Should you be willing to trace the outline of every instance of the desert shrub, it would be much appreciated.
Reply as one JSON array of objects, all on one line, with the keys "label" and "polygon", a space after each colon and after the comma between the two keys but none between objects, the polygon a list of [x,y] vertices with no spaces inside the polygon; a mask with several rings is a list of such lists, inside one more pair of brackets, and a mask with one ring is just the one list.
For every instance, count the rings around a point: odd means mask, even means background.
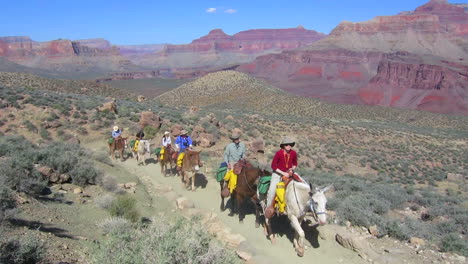
[{"label": "desert shrub", "polygon": [[131,121],[136,122],[136,123],[140,121],[140,117],[137,115],[135,114],[131,116],[130,119]]},{"label": "desert shrub", "polygon": [[3,182],[5,186],[17,191],[26,193],[30,195],[36,196],[42,193],[48,182],[42,179],[42,175],[33,168],[33,163],[25,157],[17,156],[3,160],[0,164],[0,182]]},{"label": "desert shrub", "polygon": [[50,139],[50,133],[47,129],[43,128],[41,128],[40,131],[40,133],[39,133],[42,138],[46,140]]},{"label": "desert shrub", "polygon": [[136,207],[136,200],[133,198],[127,195],[121,195],[116,198],[108,209],[111,216],[118,217],[122,217],[128,220],[133,222],[137,222],[139,220],[140,216],[140,215]]},{"label": "desert shrub", "polygon": [[104,177],[100,177],[100,179],[98,183],[101,186],[106,190],[115,193],[120,193],[125,192],[122,188],[118,186],[117,179],[113,176],[107,175],[102,176]]},{"label": "desert shrub", "polygon": [[46,121],[52,121],[56,120],[60,118],[56,113],[52,112],[53,113],[50,113],[49,117],[46,118]]},{"label": "desert shrub", "polygon": [[96,205],[100,208],[105,209],[109,209],[114,201],[115,201],[115,197],[109,194],[107,194],[100,196],[96,197],[94,201]]},{"label": "desert shrub", "polygon": [[129,236],[132,231],[132,223],[128,220],[124,218],[120,217],[111,217],[106,219],[102,222],[98,224],[98,226],[102,231],[105,234],[112,234],[116,235],[117,234],[121,235],[127,233]]},{"label": "desert shrub", "polygon": [[38,128],[32,123],[28,120],[26,120],[23,122],[23,126],[24,124],[28,130],[28,131],[36,133],[38,133]]},{"label": "desert shrub", "polygon": [[9,238],[2,238],[0,241],[0,263],[19,264],[30,264],[39,263],[42,259],[45,253],[45,247],[41,241],[35,238],[28,236],[24,236],[20,238],[15,237]]},{"label": "desert shrub", "polygon": [[0,182],[0,223],[6,218],[10,215],[10,213],[16,206],[12,191]]},{"label": "desert shrub", "polygon": [[152,126],[146,126],[144,129],[145,138],[147,139],[151,139],[155,137],[159,130],[159,129],[156,128]]},{"label": "desert shrub", "polygon": [[152,220],[152,224],[140,227],[136,230],[129,227],[122,221],[113,221],[113,224],[106,224],[106,226],[115,226],[115,228],[108,231],[108,239],[104,241],[95,249],[92,262],[105,264],[109,263],[163,263],[167,264],[178,263],[202,263],[206,264],[217,263],[240,263],[236,256],[231,252],[220,246],[216,240],[210,235],[205,230],[198,220],[187,220],[181,217],[175,219],[171,219],[167,216],[161,216]]},{"label": "desert shrub", "polygon": [[455,252],[462,255],[466,257],[468,256],[468,242],[460,237],[461,236],[455,233],[451,233],[444,236],[439,244],[441,251],[446,252]]},{"label": "desert shrub", "polygon": [[95,184],[100,177],[102,176],[102,172],[94,168],[92,164],[89,162],[83,162],[83,161],[79,163],[71,170],[68,173],[72,179],[73,183],[78,185],[83,186],[87,184]]}]

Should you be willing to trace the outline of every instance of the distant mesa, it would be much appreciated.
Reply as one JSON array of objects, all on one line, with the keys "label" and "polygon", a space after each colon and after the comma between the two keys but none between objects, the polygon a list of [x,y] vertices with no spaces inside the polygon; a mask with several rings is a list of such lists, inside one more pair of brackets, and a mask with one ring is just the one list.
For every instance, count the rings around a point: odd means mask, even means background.
[{"label": "distant mesa", "polygon": [[240,65],[235,69],[264,79],[276,86],[297,95],[318,98],[336,103],[365,104],[397,107],[451,114],[468,115],[468,107],[466,103],[468,95],[468,15],[461,6],[450,4],[444,0],[433,0],[410,12],[406,12],[393,16],[380,16],[364,22],[342,22],[326,37],[307,46],[274,54],[259,56],[252,62]]}]

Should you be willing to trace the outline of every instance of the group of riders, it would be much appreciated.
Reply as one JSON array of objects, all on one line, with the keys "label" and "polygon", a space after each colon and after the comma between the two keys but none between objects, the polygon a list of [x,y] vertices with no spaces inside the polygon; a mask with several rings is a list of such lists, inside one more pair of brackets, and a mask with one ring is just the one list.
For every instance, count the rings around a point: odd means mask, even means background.
[{"label": "group of riders", "polygon": [[[171,134],[169,131],[165,131],[161,141],[162,148],[160,150],[159,155],[161,160],[162,160],[165,152],[168,152],[169,156],[174,154],[174,159],[177,159],[177,168],[179,169],[182,165],[182,161],[184,157],[186,150],[191,150],[193,146],[193,143],[191,138],[186,130],[182,130],[176,138],[175,143],[175,148],[172,147],[172,143]],[[143,130],[139,130],[139,132],[135,135],[136,139],[131,145],[132,150],[135,152],[137,151],[139,143],[144,139],[145,135]],[[122,130],[117,126],[113,126],[112,137],[115,140],[127,140],[122,138]],[[146,149],[147,152],[150,153],[150,149]],[[125,146],[127,143],[125,141]]]},{"label": "group of riders", "polygon": [[[301,182],[305,182],[296,171],[298,163],[296,150],[291,149],[295,146],[295,142],[289,137],[284,137],[279,145],[280,149],[275,154],[271,163],[272,174],[267,195],[265,208],[269,208],[276,211],[281,214],[285,212],[285,192],[287,184],[292,180]],[[246,147],[244,143],[240,141],[240,133],[234,131],[229,138],[233,141],[225,147],[224,156],[224,163],[221,164],[221,167],[227,167],[224,179],[224,184],[231,194],[235,191],[237,183],[237,175],[234,169],[236,163],[246,159]],[[162,147],[159,153],[161,160],[166,152],[177,160],[178,171],[182,165],[182,161],[186,151],[192,149],[193,143],[191,138],[186,130],[182,130],[175,140],[175,148],[172,147],[171,133],[168,131],[165,132],[161,140]],[[116,139],[122,139],[122,131],[118,126],[114,126],[112,133],[112,138]],[[136,140],[132,150],[136,151],[136,146],[145,136],[142,129],[136,135]]]}]

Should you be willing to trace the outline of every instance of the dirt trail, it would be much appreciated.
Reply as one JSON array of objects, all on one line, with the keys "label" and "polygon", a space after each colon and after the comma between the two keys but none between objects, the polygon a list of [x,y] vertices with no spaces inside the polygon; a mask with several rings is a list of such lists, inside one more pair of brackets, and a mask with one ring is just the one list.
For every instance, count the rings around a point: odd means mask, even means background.
[{"label": "dirt trail", "polygon": [[[160,165],[155,163],[153,159],[149,159],[149,163],[145,166],[137,166],[136,160],[130,158],[123,162],[115,161],[116,166],[121,166],[130,172],[138,176],[143,183],[149,181],[155,186],[165,185],[170,186],[179,196],[183,196],[194,202],[195,208],[204,212],[211,212],[217,215],[227,229],[231,229],[232,233],[236,233],[242,235],[252,247],[249,251],[254,253],[252,260],[256,263],[284,263],[292,261],[295,263],[319,263],[323,264],[330,263],[367,263],[355,253],[347,249],[343,248],[329,236],[325,241],[316,235],[311,239],[314,246],[313,248],[310,242],[306,241],[307,248],[305,252],[305,256],[301,258],[297,256],[294,250],[292,241],[285,235],[281,236],[277,236],[277,241],[274,246],[265,236],[262,228],[254,228],[255,216],[252,214],[247,214],[243,224],[239,223],[237,215],[233,217],[229,216],[229,209],[224,212],[220,212],[219,207],[220,203],[219,190],[219,185],[213,177],[213,175],[198,175],[198,182],[203,182],[204,177],[207,181],[206,186],[199,186],[195,192],[187,191],[182,185],[179,177],[175,176],[164,177],[160,171]],[[97,150],[104,151],[104,146],[100,146]],[[148,190],[150,194],[157,195],[154,191]],[[320,227],[319,230],[322,228],[331,228],[329,227]],[[96,150],[96,144],[93,148]]]}]

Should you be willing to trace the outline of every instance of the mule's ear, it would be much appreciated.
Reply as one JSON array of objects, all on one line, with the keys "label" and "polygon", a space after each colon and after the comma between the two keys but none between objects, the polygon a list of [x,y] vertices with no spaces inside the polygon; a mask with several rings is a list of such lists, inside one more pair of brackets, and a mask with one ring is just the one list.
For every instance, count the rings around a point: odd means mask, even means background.
[{"label": "mule's ear", "polygon": [[328,185],[330,186],[327,186],[321,190],[325,193],[332,189],[333,187],[333,185]]}]

